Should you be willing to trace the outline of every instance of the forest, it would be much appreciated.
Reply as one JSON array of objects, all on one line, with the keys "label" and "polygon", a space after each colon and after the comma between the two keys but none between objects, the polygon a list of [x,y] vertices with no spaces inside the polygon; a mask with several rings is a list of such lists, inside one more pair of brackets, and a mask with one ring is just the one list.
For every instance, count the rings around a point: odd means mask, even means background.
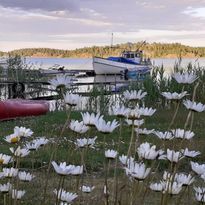
[{"label": "forest", "polygon": [[85,58],[95,56],[103,57],[120,55],[123,50],[143,50],[145,56],[153,58],[160,57],[164,57],[168,58],[177,57],[177,58],[182,57],[205,57],[205,47],[192,47],[180,44],[181,43],[153,43],[139,42],[137,43],[129,43],[119,44],[112,46],[97,46],[80,48],[73,50],[67,50],[47,48],[28,48],[15,50],[8,52],[4,52],[0,51],[0,56],[7,55],[18,55],[28,57],[55,57],[64,58],[68,57]]}]

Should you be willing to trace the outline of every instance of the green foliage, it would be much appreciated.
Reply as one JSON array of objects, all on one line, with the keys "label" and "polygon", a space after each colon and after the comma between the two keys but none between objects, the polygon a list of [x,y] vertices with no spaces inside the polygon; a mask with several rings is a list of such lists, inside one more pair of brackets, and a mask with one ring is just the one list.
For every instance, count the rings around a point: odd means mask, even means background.
[{"label": "green foliage", "polygon": [[7,76],[8,80],[16,81],[17,82],[21,81],[25,81],[29,82],[35,79],[39,79],[39,71],[35,70],[32,69],[32,65],[30,65],[25,62],[25,58],[24,58],[19,55],[9,55],[9,56],[7,60],[7,66],[8,64],[7,71],[8,71]]},{"label": "green foliage", "polygon": [[92,90],[89,92],[88,109],[89,111],[93,112],[93,111],[97,113],[98,112],[102,113],[103,114],[107,114],[109,109],[110,106],[111,108],[111,102],[113,102],[114,101],[110,100],[112,97],[110,90],[105,84],[100,84],[102,85],[94,85]]}]

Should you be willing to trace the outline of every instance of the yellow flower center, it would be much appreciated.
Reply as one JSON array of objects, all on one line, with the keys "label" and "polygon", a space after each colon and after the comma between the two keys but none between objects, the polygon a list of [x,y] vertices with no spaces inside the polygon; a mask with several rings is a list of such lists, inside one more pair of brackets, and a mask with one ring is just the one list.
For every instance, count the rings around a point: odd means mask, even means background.
[{"label": "yellow flower center", "polygon": [[65,84],[60,84],[58,85],[57,85],[56,89],[61,91],[65,90],[66,87]]},{"label": "yellow flower center", "polygon": [[19,137],[17,136],[18,137],[14,137],[11,139],[11,143],[17,143],[19,141]]},{"label": "yellow flower center", "polygon": [[4,159],[0,159],[0,165],[4,163]]}]

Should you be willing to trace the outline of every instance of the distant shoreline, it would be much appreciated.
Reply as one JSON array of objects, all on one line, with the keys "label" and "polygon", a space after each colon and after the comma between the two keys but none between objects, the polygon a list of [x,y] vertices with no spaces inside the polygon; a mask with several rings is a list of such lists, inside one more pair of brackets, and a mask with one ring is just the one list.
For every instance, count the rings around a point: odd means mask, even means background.
[{"label": "distant shoreline", "polygon": [[142,44],[142,41],[137,43],[121,44],[113,46],[112,48],[109,46],[97,46],[81,48],[73,50],[54,49],[48,48],[28,48],[24,49],[14,50],[10,52],[0,52],[0,56],[7,55],[13,55],[11,56],[18,55],[23,57],[40,58],[91,58],[94,56],[104,57],[113,56],[119,56],[123,50],[142,50],[145,57],[154,58],[198,58],[205,57],[205,47],[193,47],[187,46],[177,43],[170,43],[172,44],[164,43],[150,43]]},{"label": "distant shoreline", "polygon": [[[29,58],[54,58],[52,59],[57,58],[61,59],[65,58],[80,59],[78,58],[86,59],[93,58],[91,57],[71,57],[73,56],[69,57],[62,57],[48,56],[24,56],[22,57]],[[155,58],[170,59],[178,59],[178,57],[176,56],[171,56],[173,57],[169,56],[163,56],[161,57],[153,57],[153,59]],[[200,57],[192,56],[194,57],[188,56],[183,56],[182,58],[190,59],[197,58],[195,59],[201,58],[205,58],[205,57]]]}]

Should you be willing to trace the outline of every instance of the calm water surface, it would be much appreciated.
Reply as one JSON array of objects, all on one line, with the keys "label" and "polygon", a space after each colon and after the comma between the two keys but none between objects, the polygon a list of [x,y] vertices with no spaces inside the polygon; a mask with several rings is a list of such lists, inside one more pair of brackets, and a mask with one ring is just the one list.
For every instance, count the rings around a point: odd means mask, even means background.
[{"label": "calm water surface", "polygon": [[[48,69],[54,65],[55,64],[57,64],[65,67],[65,69],[84,70],[93,70],[92,62],[92,58],[26,58],[26,63],[33,66],[31,67],[34,69]],[[118,85],[120,85],[119,82],[121,82],[125,81],[120,75],[116,76],[108,76],[99,75],[91,77],[78,78],[78,83],[82,82],[84,83],[89,82],[93,83],[94,82],[118,82]],[[172,71],[174,66],[178,61],[177,59],[171,58],[173,59],[163,58],[154,58],[156,59],[152,59],[152,61],[153,65],[158,66],[159,66],[163,65],[167,74],[169,75]],[[186,68],[189,63],[192,63],[192,65],[198,67],[198,66],[203,67],[205,67],[205,58],[198,58],[200,59],[192,58],[183,58],[181,62],[181,67],[182,67]],[[85,86],[79,86],[78,88],[78,92],[86,92],[90,90],[92,90],[92,86],[87,86],[83,85]],[[50,102],[53,103],[53,110],[57,109],[56,108],[56,104],[55,100]],[[6,94],[4,98],[1,92],[1,99],[6,98]],[[49,94],[50,96],[50,92],[46,94],[48,95]],[[8,92],[6,89],[6,93]],[[87,105],[82,106],[83,107]]]},{"label": "calm water surface", "polygon": [[[26,58],[26,62],[34,65],[36,68],[40,68],[47,69],[54,65],[54,64],[58,64],[66,67],[64,68],[66,69],[79,69],[83,70],[83,69],[87,70],[91,70],[93,69],[92,64],[92,58]],[[166,69],[168,69],[173,68],[173,67],[178,60],[177,58],[153,58],[152,61],[153,65],[157,66],[161,66],[163,64]],[[205,58],[183,58],[181,62],[181,66],[184,67],[185,67],[190,63],[192,63],[192,65],[205,67]]]}]

